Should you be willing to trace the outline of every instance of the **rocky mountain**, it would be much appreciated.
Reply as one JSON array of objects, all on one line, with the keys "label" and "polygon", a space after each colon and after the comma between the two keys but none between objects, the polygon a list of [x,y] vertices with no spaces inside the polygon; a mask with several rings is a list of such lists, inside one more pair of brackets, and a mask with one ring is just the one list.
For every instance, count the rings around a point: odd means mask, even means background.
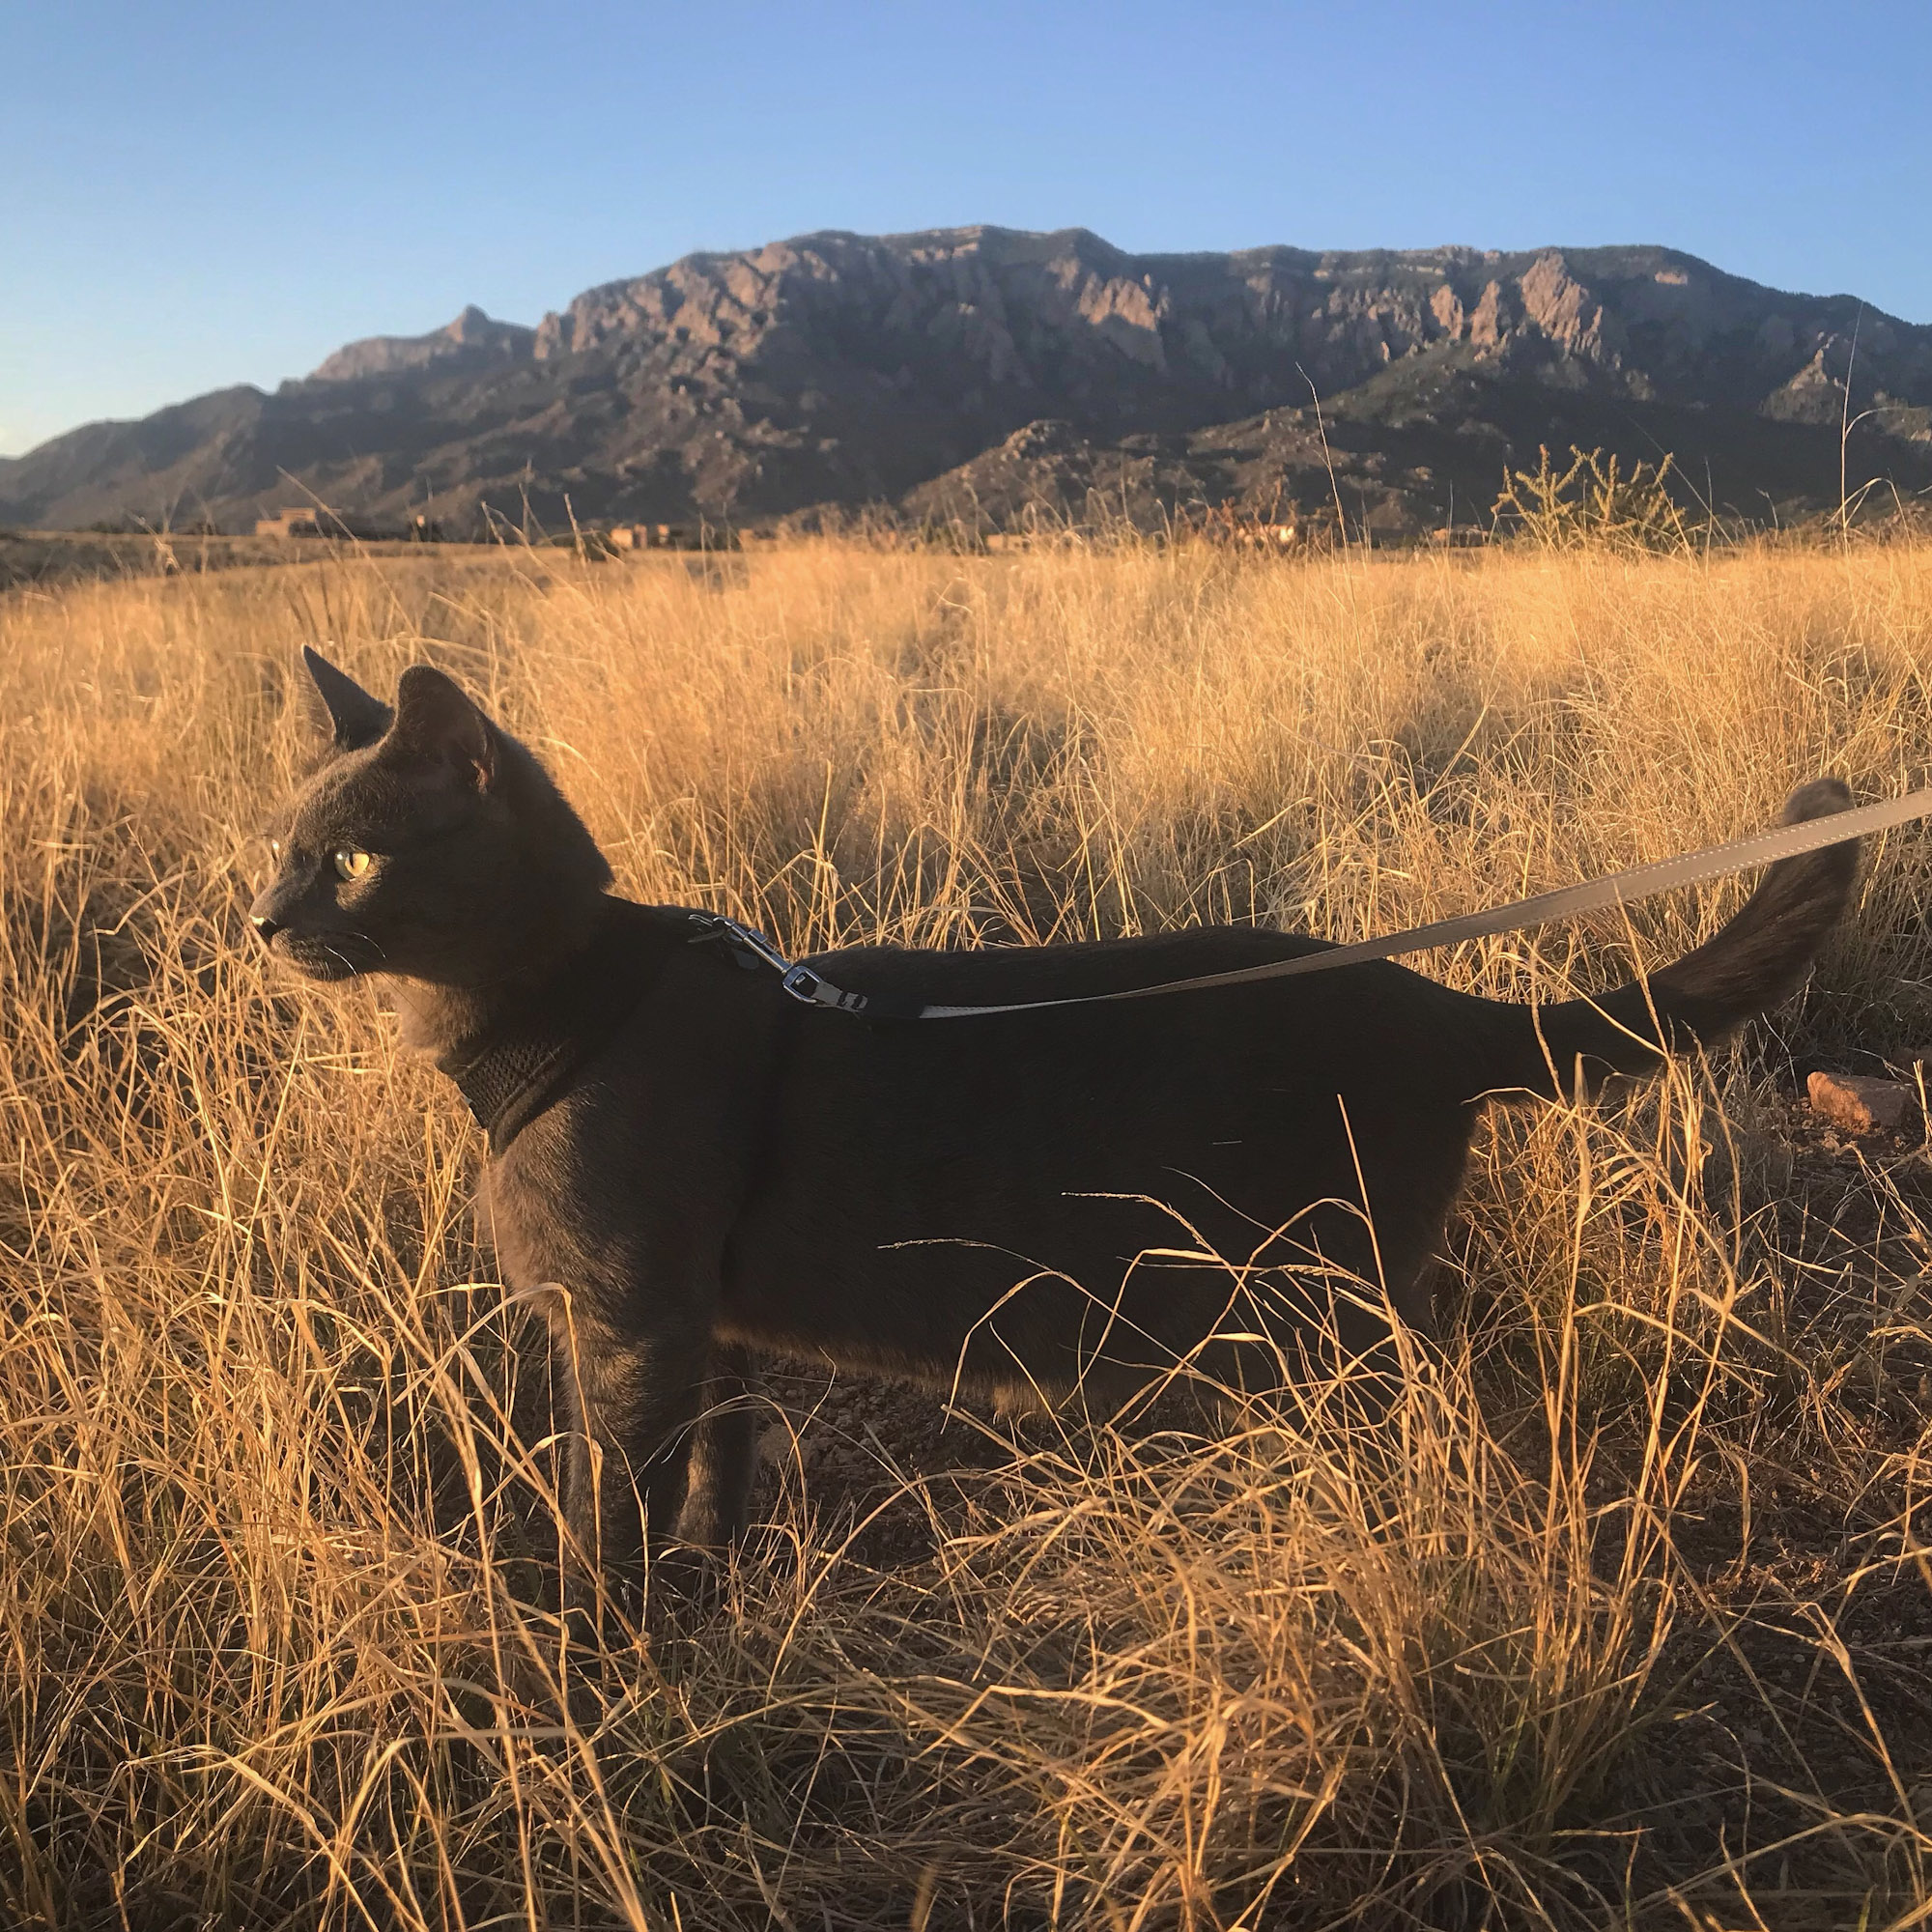
[{"label": "rocky mountain", "polygon": [[1883,478],[1904,495],[1932,491],[1932,333],[1845,298],[1780,294],[1660,246],[1494,253],[1465,248],[1323,254],[1278,246],[1231,254],[1128,255],[1082,229],[1043,235],[973,227],[880,239],[827,232],[740,253],[696,255],[636,279],[592,289],[529,330],[468,310],[443,331],[357,342],[270,395],[246,387],[215,392],[133,423],[92,424],[0,466],[0,523],[67,527],[125,516],[242,522],[305,492],[356,518],[399,520],[425,507],[454,528],[484,517],[758,523],[838,504],[1009,523],[1031,508],[1080,518],[1101,511],[1152,521],[1194,503],[1340,515],[1394,535],[1476,517],[1493,500],[1506,462],[1531,462],[1538,443],[1610,447],[1634,462],[1673,450],[1686,482],[1730,514],[1769,519],[1836,504],[1849,373],[1848,481]]},{"label": "rocky mountain", "polygon": [[446,368],[477,369],[529,358],[536,331],[523,326],[497,321],[472,304],[442,329],[415,337],[378,336],[354,342],[335,352],[312,372],[310,382],[343,382],[399,374],[439,364]]}]

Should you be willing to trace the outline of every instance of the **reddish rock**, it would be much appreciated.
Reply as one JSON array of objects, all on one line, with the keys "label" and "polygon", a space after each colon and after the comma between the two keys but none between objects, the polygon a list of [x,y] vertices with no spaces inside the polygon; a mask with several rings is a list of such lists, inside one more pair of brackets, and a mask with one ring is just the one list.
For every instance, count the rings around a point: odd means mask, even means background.
[{"label": "reddish rock", "polygon": [[1813,1071],[1808,1079],[1808,1097],[1813,1110],[1844,1131],[1860,1135],[1901,1126],[1917,1107],[1916,1091],[1898,1080]]}]

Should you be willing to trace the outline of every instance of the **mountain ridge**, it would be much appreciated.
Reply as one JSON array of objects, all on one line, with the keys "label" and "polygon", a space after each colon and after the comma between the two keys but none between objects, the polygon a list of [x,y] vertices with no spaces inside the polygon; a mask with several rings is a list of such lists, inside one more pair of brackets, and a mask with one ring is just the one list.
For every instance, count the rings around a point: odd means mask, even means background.
[{"label": "mountain ridge", "polygon": [[1654,243],[1585,248],[1131,253],[1082,228],[1039,233],[980,226],[877,237],[827,230],[747,250],[706,252],[587,290],[529,327],[470,309],[428,335],[365,337],[277,390],[220,389],[130,423],[88,425],[0,465],[0,522],[58,527],[122,517],[247,520],[299,491],[355,517],[398,521],[423,509],[452,526],[488,517],[752,523],[875,504],[999,526],[1036,510],[1076,519],[1100,509],[1149,522],[1221,501],[1318,514],[1340,498],[1342,516],[1400,537],[1488,505],[1507,465],[1574,442],[1653,461],[1664,448],[1732,515],[1800,514],[1836,501],[1848,374],[1860,421],[1845,448],[1853,482],[1884,477],[1903,493],[1932,490],[1932,333],[1846,296],[1787,295]]},{"label": "mountain ridge", "polygon": [[331,354],[305,379],[310,382],[349,381],[426,367],[435,362],[465,362],[471,366],[494,360],[516,361],[535,338],[535,329],[493,318],[472,303],[443,327],[419,336],[375,336],[351,342]]}]

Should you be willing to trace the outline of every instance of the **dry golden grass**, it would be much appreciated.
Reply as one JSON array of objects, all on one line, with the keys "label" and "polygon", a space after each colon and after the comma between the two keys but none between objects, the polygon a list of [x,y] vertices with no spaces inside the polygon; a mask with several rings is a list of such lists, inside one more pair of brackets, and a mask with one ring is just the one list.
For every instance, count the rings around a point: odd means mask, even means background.
[{"label": "dry golden grass", "polygon": [[[1787,1100],[1807,1054],[1858,1066],[1926,1044],[1924,832],[1874,850],[1859,915],[1805,997],[1739,1050],[1585,1116],[1508,1119],[1487,1138],[1443,1279],[1444,1336],[1387,1427],[1352,1430],[1319,1390],[1214,1438],[952,1425],[938,1452],[879,1441],[876,1480],[843,1486],[781,1431],[763,1528],[713,1613],[644,1641],[571,1652],[546,1608],[548,1454],[510,1426],[512,1369],[532,1339],[501,1305],[464,1214],[474,1140],[451,1095],[399,1053],[376,1002],[290,985],[243,943],[257,824],[309,751],[293,657],[314,640],[379,687],[413,658],[446,664],[549,757],[634,895],[740,912],[798,952],[854,940],[1039,940],[1250,918],[1351,937],[1499,900],[1757,827],[1799,778],[1835,769],[1869,795],[1932,778],[1932,552],[1634,562],[1587,556],[1243,563],[1189,552],[958,559],[822,549],[741,560],[371,562],[17,594],[0,606],[0,1917],[9,1926],[1911,1926],[1932,1916],[1932,1585],[1925,1539],[1929,1165],[1920,1141],[1829,1145]],[[1505,996],[1605,981],[1708,933],[1744,888],[1735,881],[1581,930],[1485,943],[1425,968]]]}]

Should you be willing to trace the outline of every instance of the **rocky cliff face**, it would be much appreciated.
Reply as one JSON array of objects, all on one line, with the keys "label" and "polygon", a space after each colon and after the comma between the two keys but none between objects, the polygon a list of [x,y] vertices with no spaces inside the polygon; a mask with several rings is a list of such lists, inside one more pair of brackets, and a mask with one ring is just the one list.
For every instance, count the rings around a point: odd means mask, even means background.
[{"label": "rocky cliff face", "polygon": [[342,382],[399,374],[439,364],[474,369],[530,358],[537,334],[532,328],[495,320],[471,304],[444,328],[415,337],[380,336],[358,340],[335,352],[312,372],[310,382]]},{"label": "rocky cliff face", "polygon": [[1506,461],[1577,440],[1649,458],[1667,447],[1738,509],[1835,500],[1844,379],[1856,348],[1857,468],[1916,489],[1932,485],[1932,332],[1867,311],[1852,298],[1783,296],[1661,247],[1497,254],[1466,249],[1323,254],[1280,247],[1225,255],[1129,256],[1081,229],[1039,235],[974,228],[884,238],[822,233],[738,254],[702,255],[586,293],[529,331],[469,310],[444,331],[355,343],[273,396],[232,390],[131,425],[96,425],[0,467],[0,520],[57,525],[126,513],[245,517],[296,479],[346,512],[383,518],[430,505],[448,522],[483,513],[598,518],[759,520],[827,505],[882,504],[1004,520],[1034,504],[1077,517],[1099,498],[1151,518],[1192,500],[1329,502],[1396,532],[1487,505]]}]

